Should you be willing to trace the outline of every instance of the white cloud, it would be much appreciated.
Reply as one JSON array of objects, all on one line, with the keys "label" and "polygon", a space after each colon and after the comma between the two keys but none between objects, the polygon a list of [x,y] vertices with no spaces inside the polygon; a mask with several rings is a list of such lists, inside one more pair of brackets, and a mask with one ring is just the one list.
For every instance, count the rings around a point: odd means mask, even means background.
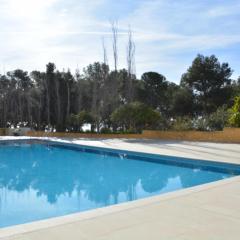
[{"label": "white cloud", "polygon": [[[77,60],[73,57],[74,60],[70,59],[69,55],[81,55],[84,59],[84,64],[86,64],[85,60],[90,58],[86,57],[88,49],[93,49],[92,44],[92,40],[87,40],[81,36],[98,35],[102,32],[98,30],[101,23],[97,23],[91,13],[103,0],[93,0],[88,3],[83,0],[74,1],[50,0],[2,0],[0,12],[0,64],[5,65],[7,69],[11,69],[21,67],[29,70],[37,68],[44,69],[45,64],[49,61],[53,61],[67,67],[77,66]],[[77,44],[71,44],[73,38]],[[95,54],[91,52],[93,59]],[[91,26],[96,26],[94,30]],[[68,62],[63,60],[68,58]]]},{"label": "white cloud", "polygon": [[[146,1],[142,4],[129,16],[122,20],[122,25],[126,25],[129,21],[135,31],[135,37],[137,44],[137,58],[138,67],[141,63],[141,70],[145,69],[144,64],[152,67],[152,69],[159,69],[159,71],[165,72],[169,78],[178,81],[180,77],[197,53],[212,54],[218,54],[220,51],[220,61],[230,61],[234,59],[227,53],[229,48],[240,43],[240,33],[235,14],[240,17],[239,11],[240,1],[229,1],[225,3],[221,2],[218,6],[215,1],[202,1],[182,0],[176,1],[156,0],[154,1]],[[221,15],[222,18],[215,20],[213,16],[217,17]],[[236,61],[232,61],[235,65],[232,67],[236,67]],[[231,54],[237,54],[237,51]]]},{"label": "white cloud", "polygon": [[212,8],[208,11],[207,12],[207,16],[212,17],[219,17],[230,16],[234,15],[239,14],[240,10],[240,4],[238,3],[234,4],[228,3],[226,5],[222,6],[216,6]]},{"label": "white cloud", "polygon": [[[8,70],[20,67],[28,70],[37,69],[43,70],[47,61],[54,61],[60,69],[70,67],[73,71],[77,65],[81,68],[92,62],[102,60],[101,37],[105,35],[109,61],[112,62],[112,54],[111,35],[108,11],[111,12],[111,0],[0,0],[0,70],[4,64]],[[213,0],[214,3],[207,1],[181,0],[131,0],[136,1],[135,8],[129,12],[123,12],[118,20],[120,29],[119,44],[119,67],[124,67],[126,62],[126,33],[130,23],[134,32],[134,38],[136,42],[136,58],[138,75],[147,70],[159,71],[167,75],[169,79],[178,81],[182,72],[184,72],[197,52],[211,53],[222,51],[223,62],[233,59],[230,54],[226,54],[229,47],[240,43],[240,31],[236,19],[230,17],[238,15],[240,1],[230,0],[230,4],[213,4],[218,0]],[[104,4],[106,12],[99,11]],[[126,0],[118,4],[128,4]]]},{"label": "white cloud", "polygon": [[21,18],[28,19],[30,18],[31,20],[35,18],[42,18],[44,14],[44,11],[53,5],[57,0],[10,0],[6,0],[8,1],[4,1],[3,5],[5,8],[5,10],[9,16],[16,18]]}]

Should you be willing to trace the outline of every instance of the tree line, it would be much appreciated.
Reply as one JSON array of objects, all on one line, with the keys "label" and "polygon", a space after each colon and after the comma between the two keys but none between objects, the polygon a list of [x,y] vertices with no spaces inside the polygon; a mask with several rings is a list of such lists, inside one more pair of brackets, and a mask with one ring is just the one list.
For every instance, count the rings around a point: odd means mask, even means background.
[{"label": "tree line", "polygon": [[[69,71],[58,71],[54,63],[48,63],[45,71],[33,71],[29,73],[20,69],[8,72],[0,77],[0,127],[21,126],[27,126],[39,130],[74,131],[82,131],[82,127],[86,122],[92,125],[92,131],[103,132],[110,132],[129,131],[138,132],[145,128],[152,129],[185,129],[214,130],[223,128],[227,124],[238,126],[240,108],[239,109],[240,83],[240,79],[232,81],[231,76],[233,72],[228,63],[220,63],[216,56],[207,56],[199,55],[193,60],[192,64],[182,76],[180,84],[176,84],[167,80],[164,76],[156,72],[146,72],[138,79],[131,69],[110,70],[107,63],[96,62],[84,68],[83,72],[76,71],[74,75]],[[129,69],[133,67],[130,57]]]}]

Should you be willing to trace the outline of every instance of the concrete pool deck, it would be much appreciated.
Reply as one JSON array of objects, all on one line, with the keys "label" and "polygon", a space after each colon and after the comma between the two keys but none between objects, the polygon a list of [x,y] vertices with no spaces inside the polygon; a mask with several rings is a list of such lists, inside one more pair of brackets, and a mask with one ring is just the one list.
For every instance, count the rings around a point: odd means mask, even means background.
[{"label": "concrete pool deck", "polygon": [[[49,240],[55,239],[59,240],[66,239],[76,240],[95,239],[107,240],[122,239],[146,239],[150,240],[154,239],[178,239],[182,240],[199,239],[219,240],[224,239],[240,239],[240,178],[239,176],[212,183],[181,190],[157,196],[135,201],[66,216],[22,225],[0,229],[0,239],[13,240],[36,240],[40,239]],[[66,141],[86,145],[135,151],[185,157],[206,160],[210,160],[240,164],[240,144],[226,144],[214,143],[192,142],[122,139],[106,139],[102,140],[86,139],[72,139]],[[0,137],[0,140],[16,138]],[[55,139],[53,140],[65,141],[64,139]]]}]

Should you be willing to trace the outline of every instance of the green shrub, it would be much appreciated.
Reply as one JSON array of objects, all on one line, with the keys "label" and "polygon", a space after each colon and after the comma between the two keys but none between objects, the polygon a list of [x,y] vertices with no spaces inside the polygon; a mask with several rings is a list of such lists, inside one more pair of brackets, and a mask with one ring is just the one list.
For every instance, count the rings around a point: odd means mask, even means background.
[{"label": "green shrub", "polygon": [[138,102],[134,102],[120,107],[113,112],[111,116],[111,119],[114,124],[124,131],[129,130],[135,132],[141,132],[144,128],[147,129],[155,128],[157,126],[161,119],[159,112],[156,111],[142,103]]},{"label": "green shrub", "polygon": [[228,118],[228,111],[226,111],[226,107],[224,106],[219,108],[218,107],[217,111],[207,116],[202,117],[194,120],[194,127],[196,130],[203,131],[222,131],[226,124],[227,124]]},{"label": "green shrub", "polygon": [[236,127],[240,127],[240,96],[239,96],[235,98],[233,107],[229,110],[229,116],[230,114],[228,122],[231,126]]},{"label": "green shrub", "polygon": [[206,117],[200,117],[196,119],[194,119],[194,129],[200,131],[209,131]]},{"label": "green shrub", "polygon": [[100,133],[103,134],[109,134],[113,133],[111,129],[104,127],[105,128],[101,128]]},{"label": "green shrub", "polygon": [[77,114],[71,114],[68,120],[68,125],[70,129],[71,130],[77,132],[81,132],[82,130],[82,126],[87,123],[93,123],[94,120],[92,115],[89,113],[85,111],[82,111]]},{"label": "green shrub", "polygon": [[207,118],[207,123],[209,130],[214,131],[219,131],[223,130],[228,120],[228,116],[229,116],[228,112],[227,112],[225,107],[224,106],[222,107],[217,109],[217,111],[209,115],[208,120]]},{"label": "green shrub", "polygon": [[176,131],[183,131],[192,130],[193,128],[193,123],[191,118],[187,117],[180,117],[178,118],[173,122],[172,129]]}]

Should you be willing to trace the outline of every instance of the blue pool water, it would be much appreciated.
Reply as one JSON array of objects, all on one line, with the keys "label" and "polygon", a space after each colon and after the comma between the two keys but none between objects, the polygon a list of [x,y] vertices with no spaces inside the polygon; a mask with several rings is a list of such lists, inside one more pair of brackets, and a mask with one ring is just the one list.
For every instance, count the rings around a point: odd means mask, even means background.
[{"label": "blue pool water", "polygon": [[60,146],[56,144],[36,141],[27,141],[25,142],[16,142],[0,143],[0,227],[14,225],[79,212],[123,202],[130,201],[177,190],[223,179],[239,174],[239,168],[234,166],[227,165],[221,166],[215,163],[208,163],[208,166],[201,161],[195,162],[187,159],[167,158],[143,154],[136,154],[127,152],[123,152],[100,150],[95,148]]}]

